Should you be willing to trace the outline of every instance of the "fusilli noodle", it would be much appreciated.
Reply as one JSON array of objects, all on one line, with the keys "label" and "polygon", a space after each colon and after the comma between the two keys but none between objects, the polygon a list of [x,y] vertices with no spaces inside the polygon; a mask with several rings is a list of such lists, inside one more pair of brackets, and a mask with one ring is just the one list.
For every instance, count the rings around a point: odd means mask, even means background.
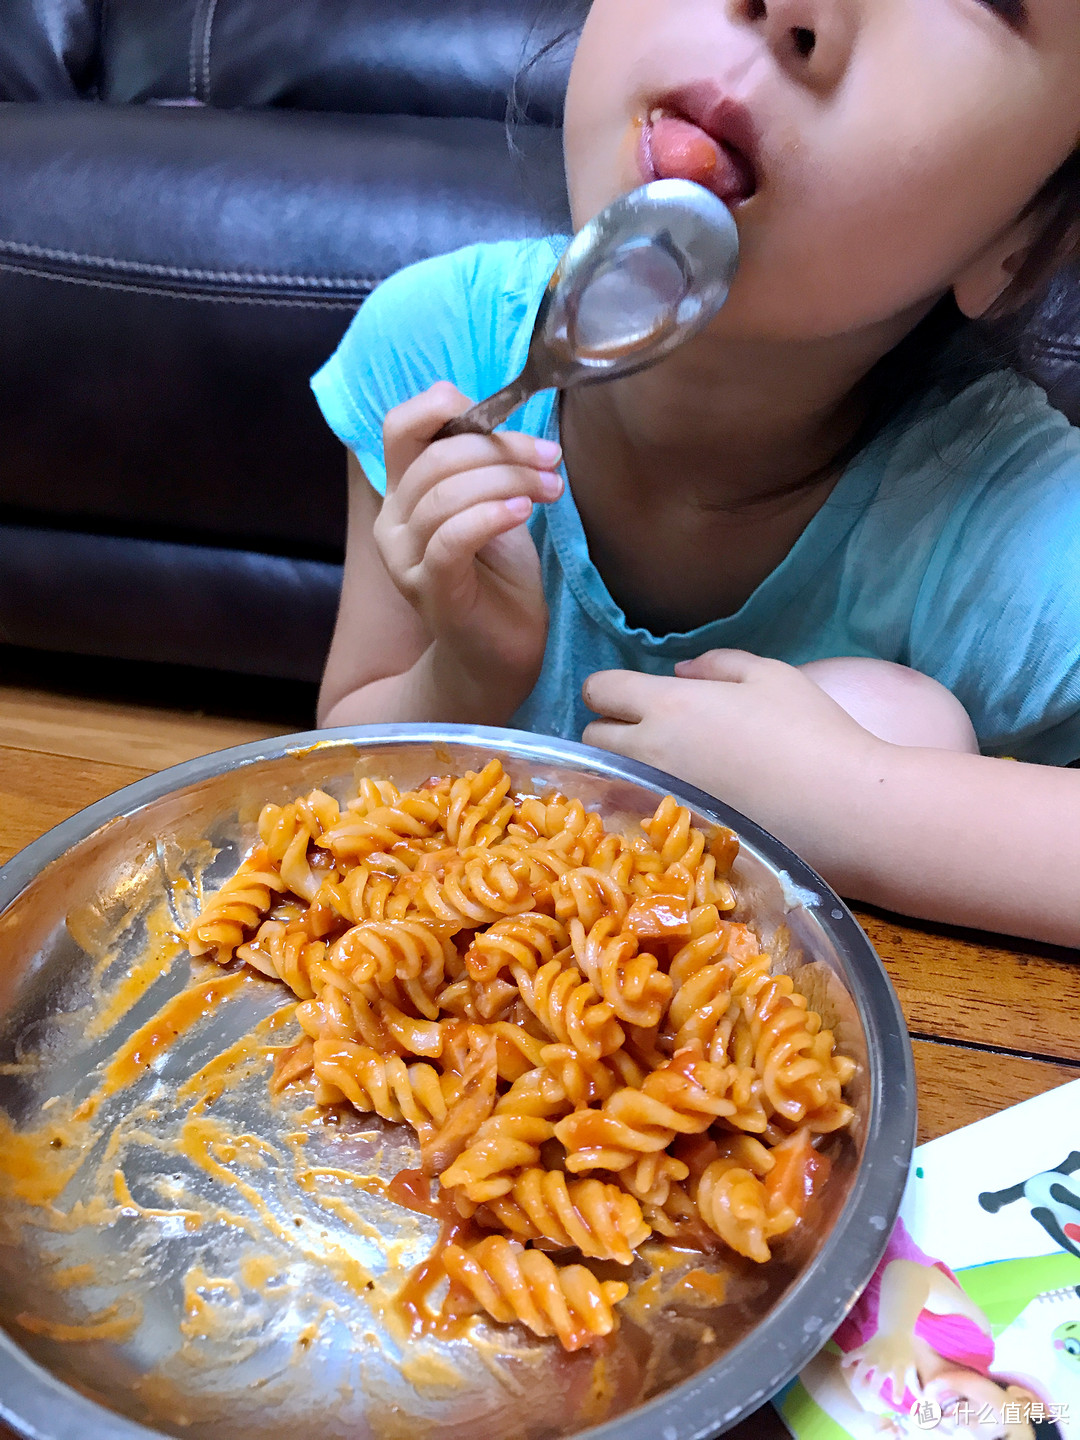
[{"label": "fusilli noodle", "polygon": [[521,1240],[545,1240],[559,1248],[577,1247],[586,1257],[631,1264],[634,1251],[652,1232],[644,1221],[639,1203],[621,1187],[594,1179],[568,1181],[563,1172],[532,1168],[522,1171],[507,1194],[488,1203],[486,1209],[497,1224]]},{"label": "fusilli noodle", "polygon": [[501,1236],[493,1236],[467,1248],[451,1245],[444,1251],[443,1262],[452,1281],[476,1300],[495,1319],[504,1323],[519,1321],[539,1336],[557,1336],[566,1350],[573,1351],[612,1331],[618,1322],[612,1307],[629,1292],[625,1282],[600,1281],[583,1265],[556,1266],[542,1250],[526,1248]]},{"label": "fusilli noodle", "polygon": [[294,991],[303,1040],[280,1056],[271,1084],[312,1082],[319,1105],[346,1104],[417,1132],[421,1168],[395,1198],[421,1195],[435,1181],[434,1211],[454,1226],[436,1257],[451,1281],[446,1314],[479,1308],[498,1323],[519,1323],[574,1350],[614,1330],[627,1286],[547,1254],[571,1250],[587,1261],[628,1264],[651,1234],[766,1262],[775,1243],[797,1225],[829,1166],[820,1138],[846,1127],[853,1112],[843,1093],[855,1070],[788,975],[776,974],[752,927],[729,917],[737,902],[731,874],[739,844],[729,830],[707,835],[671,796],[633,834],[616,833],[576,798],[516,795],[498,759],[478,772],[434,778],[413,791],[368,778],[345,807],[322,790],[261,812],[258,845],[191,924],[189,949],[225,964],[238,957]]}]

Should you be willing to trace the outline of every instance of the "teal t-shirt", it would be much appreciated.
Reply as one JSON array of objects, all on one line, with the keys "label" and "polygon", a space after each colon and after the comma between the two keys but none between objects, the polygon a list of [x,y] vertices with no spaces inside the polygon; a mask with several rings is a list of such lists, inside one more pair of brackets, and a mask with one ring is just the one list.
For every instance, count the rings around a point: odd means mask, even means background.
[{"label": "teal t-shirt", "polygon": [[[581,699],[581,682],[596,670],[618,668],[670,675],[676,662],[716,647],[734,647],[797,664],[832,656],[877,656],[936,677],[964,703],[985,752],[1057,765],[1080,758],[1080,436],[1038,388],[1002,373],[977,382],[949,403],[925,403],[881,434],[852,462],[790,551],[737,612],[687,632],[658,635],[629,626],[592,562],[569,484],[558,502],[535,508],[529,524],[541,561],[551,626],[541,677],[513,721],[521,728],[577,740],[592,717]],[[386,490],[381,425],[389,409],[445,379],[476,400],[498,391],[522,369],[535,312],[565,240],[548,239],[475,246],[419,263],[391,277],[365,303],[331,359],[312,380],[315,395],[331,428],[356,455],[375,489]],[[553,392],[544,392],[517,411],[506,427],[558,439],[558,411]]]}]

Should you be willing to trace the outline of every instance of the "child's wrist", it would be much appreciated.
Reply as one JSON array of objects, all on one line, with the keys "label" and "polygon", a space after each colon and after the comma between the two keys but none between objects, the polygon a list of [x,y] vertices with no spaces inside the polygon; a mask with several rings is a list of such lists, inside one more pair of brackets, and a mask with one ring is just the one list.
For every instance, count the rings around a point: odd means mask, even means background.
[{"label": "child's wrist", "polygon": [[436,640],[426,653],[422,662],[439,714],[456,723],[472,723],[504,726],[531,692],[537,677],[533,669],[514,671],[505,666],[473,666],[450,646]]},{"label": "child's wrist", "polygon": [[918,836],[912,833],[903,793],[918,785],[920,748],[897,745],[875,737],[862,747],[857,760],[847,771],[837,789],[831,814],[843,818],[831,828],[829,861],[820,866],[830,883],[846,897],[872,904],[890,905],[889,880],[897,850],[918,842]]},{"label": "child's wrist", "polygon": [[880,865],[887,819],[883,791],[891,795],[902,748],[867,734],[858,745],[845,747],[842,757],[813,766],[799,794],[798,806],[781,830],[781,837],[814,866],[835,890],[849,898],[867,899],[867,890]]}]

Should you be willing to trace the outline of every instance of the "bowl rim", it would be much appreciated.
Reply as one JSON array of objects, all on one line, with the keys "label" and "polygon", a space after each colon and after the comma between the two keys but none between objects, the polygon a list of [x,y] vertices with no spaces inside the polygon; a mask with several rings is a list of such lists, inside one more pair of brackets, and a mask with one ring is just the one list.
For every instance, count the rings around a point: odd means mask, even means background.
[{"label": "bowl rim", "polygon": [[[170,794],[227,772],[318,748],[390,748],[410,743],[472,745],[524,761],[569,764],[601,777],[636,783],[661,795],[668,793],[717,824],[731,827],[797,888],[819,898],[814,917],[851,963],[852,992],[865,1031],[871,1099],[862,1160],[848,1195],[811,1267],[788,1288],[757,1327],[703,1370],[617,1418],[577,1433],[571,1440],[696,1440],[721,1433],[770,1399],[802,1369],[844,1319],[878,1265],[897,1215],[915,1142],[916,1098],[912,1049],[899,1000],[879,957],[847,906],[824,880],[788,847],[725,802],[659,769],[575,742],[505,728],[438,724],[390,724],[310,730],[212,752],[143,778],[90,805],[46,832],[0,867],[0,916],[48,865],[110,822],[130,816]],[[143,1426],[86,1398],[36,1362],[0,1328],[0,1420],[30,1440],[169,1440],[170,1434]]]}]

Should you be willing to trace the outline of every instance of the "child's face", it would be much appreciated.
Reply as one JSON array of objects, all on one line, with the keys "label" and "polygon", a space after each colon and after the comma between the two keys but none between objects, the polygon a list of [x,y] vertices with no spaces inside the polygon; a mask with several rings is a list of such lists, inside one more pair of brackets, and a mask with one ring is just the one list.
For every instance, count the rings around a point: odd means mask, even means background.
[{"label": "child's face", "polygon": [[567,169],[575,224],[579,226],[617,195],[661,174],[692,173],[711,150],[699,127],[663,123],[669,116],[696,122],[736,147],[734,162],[717,166],[715,183],[736,214],[744,253],[738,277],[717,332],[768,339],[812,339],[860,330],[920,311],[954,284],[967,309],[982,309],[982,295],[1017,242],[1015,220],[1080,139],[1080,0],[594,0],[572,71],[566,118]]},{"label": "child's face", "polygon": [[[966,1368],[942,1371],[925,1388],[926,1397],[937,1401],[944,1413],[940,1426],[941,1435],[967,1436],[981,1440],[1033,1440],[1034,1430],[1027,1416],[1036,1397],[1032,1392],[1015,1385],[1003,1386],[987,1376]],[[1021,1418],[1015,1421],[1005,1419],[1006,1405],[1015,1404]]]}]

